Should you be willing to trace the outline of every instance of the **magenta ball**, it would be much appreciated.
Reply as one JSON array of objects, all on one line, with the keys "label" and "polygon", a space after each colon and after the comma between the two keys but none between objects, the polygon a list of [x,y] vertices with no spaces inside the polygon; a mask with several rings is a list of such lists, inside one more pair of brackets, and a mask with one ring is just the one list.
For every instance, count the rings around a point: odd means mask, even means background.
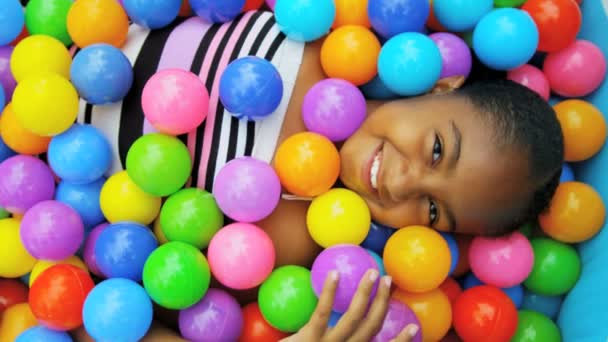
[{"label": "magenta ball", "polygon": [[94,251],[95,251],[95,244],[101,232],[110,224],[106,223],[102,223],[93,228],[86,239],[85,244],[83,250],[83,255],[84,261],[88,269],[94,274],[100,277],[104,276],[102,272],[98,268]]},{"label": "magenta ball", "polygon": [[[313,289],[319,297],[325,281],[329,272],[335,269],[339,274],[339,278],[338,287],[336,291],[333,310],[337,312],[342,313],[347,310],[363,276],[368,270],[373,269],[379,271],[377,263],[369,253],[362,247],[355,245],[337,245],[326,249],[319,254],[315,260],[311,270],[311,274]],[[378,284],[378,280],[376,280],[370,300],[374,298]]]},{"label": "magenta ball", "polygon": [[7,104],[12,100],[12,95],[16,86],[16,82],[14,78],[10,69],[10,60],[14,47],[12,46],[0,46],[0,84],[3,88],[5,93],[5,99]]},{"label": "magenta ball", "polygon": [[247,223],[233,223],[221,229],[211,240],[208,249],[208,259],[212,274],[219,282],[227,287],[240,290],[253,288],[259,285],[269,276],[273,269],[275,261],[275,249],[272,241],[266,232],[257,226]]},{"label": "magenta ball", "polygon": [[20,228],[20,236],[25,248],[34,258],[47,260],[59,261],[75,254],[83,242],[84,236],[84,226],[80,217],[76,211],[69,206],[60,202],[51,200],[41,202],[35,205],[26,212],[22,220]]},{"label": "magenta ball", "polygon": [[307,93],[304,98],[302,108],[303,121],[308,130],[322,135],[335,142],[343,141],[352,135],[362,124],[366,116],[366,103],[365,98],[360,89],[348,82],[340,79],[325,79],[314,85]]},{"label": "magenta ball", "polygon": [[445,32],[441,32],[428,35],[435,42],[439,49],[442,57],[442,67],[440,79],[455,76],[461,76],[468,77],[472,68],[472,55],[469,47],[464,40],[454,34]]},{"label": "magenta ball", "polygon": [[0,163],[0,207],[14,214],[23,214],[34,205],[42,201],[53,199],[55,191],[55,183],[54,176],[50,168],[43,162],[39,159],[31,156],[18,155],[7,159]]},{"label": "magenta ball", "polygon": [[217,175],[213,187],[213,194],[221,211],[234,220],[241,222],[257,222],[270,215],[278,205],[281,194],[281,187],[279,178],[275,171],[268,163],[249,157],[236,158],[226,164]]},{"label": "magenta ball", "polygon": [[543,70],[548,80],[552,90],[559,95],[566,97],[582,97],[588,95],[598,88],[603,81],[606,74],[606,60],[601,50],[591,42],[583,40],[578,40],[566,48],[560,51],[548,54],[544,62]]},{"label": "magenta ball", "polygon": [[549,83],[544,73],[539,69],[534,66],[527,64],[509,71],[507,74],[507,79],[515,82],[525,86],[539,94],[543,99],[548,100],[550,96],[550,88]]},{"label": "magenta ball", "polygon": [[273,11],[276,3],[276,0],[266,0],[267,5],[268,5]]},{"label": "magenta ball", "polygon": [[224,291],[211,288],[206,293],[204,297],[196,304],[179,312],[179,327],[181,335],[190,341],[197,342],[214,342],[237,341],[241,333],[243,326],[243,318],[241,309],[239,304],[234,298]]},{"label": "magenta ball", "polygon": [[[389,342],[395,339],[407,325],[414,324],[420,327],[420,323],[414,312],[406,305],[396,300],[390,300],[388,310],[380,330],[372,340],[372,342]],[[415,336],[411,340],[411,342],[422,342],[422,331],[419,330]]]},{"label": "magenta ball", "polygon": [[527,278],[533,268],[534,258],[533,250],[529,241],[523,234],[516,232],[508,236],[497,238],[493,238],[477,237],[473,239],[469,251],[469,258],[471,269],[475,276],[485,284],[492,285],[502,288],[512,287],[521,283]]}]

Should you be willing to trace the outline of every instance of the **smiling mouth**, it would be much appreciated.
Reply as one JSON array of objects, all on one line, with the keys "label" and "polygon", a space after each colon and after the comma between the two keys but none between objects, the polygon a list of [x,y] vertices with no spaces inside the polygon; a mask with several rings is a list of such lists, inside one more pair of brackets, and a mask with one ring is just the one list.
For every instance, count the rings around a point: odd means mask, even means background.
[{"label": "smiling mouth", "polygon": [[369,167],[369,183],[373,192],[377,193],[378,189],[378,180],[379,172],[383,157],[383,150],[384,144],[382,144],[375,153],[372,159],[371,164]]}]

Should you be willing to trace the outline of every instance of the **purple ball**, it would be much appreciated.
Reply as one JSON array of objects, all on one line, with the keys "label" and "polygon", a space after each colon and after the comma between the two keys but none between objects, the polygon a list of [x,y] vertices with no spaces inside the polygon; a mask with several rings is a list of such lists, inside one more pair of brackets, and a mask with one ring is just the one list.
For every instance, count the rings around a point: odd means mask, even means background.
[{"label": "purple ball", "polygon": [[304,123],[308,130],[322,135],[335,142],[343,141],[349,137],[361,126],[365,119],[367,110],[365,98],[360,89],[348,82],[340,79],[325,79],[314,85],[307,93],[304,97],[302,111]]},{"label": "purple ball", "polygon": [[18,155],[7,159],[0,164],[0,207],[14,214],[22,214],[39,202],[53,199],[55,191],[55,181],[51,169],[43,162],[39,159],[31,156]]},{"label": "purple ball", "polygon": [[[379,271],[377,263],[369,253],[362,247],[355,245],[337,245],[326,249],[319,254],[315,260],[311,270],[312,284],[314,292],[319,296],[321,292],[326,278],[330,271],[335,270],[339,273],[339,280],[334,302],[333,310],[340,313],[344,313],[348,308],[362,278],[368,270],[373,269]],[[370,302],[375,296],[378,284],[377,279],[370,297]]]},{"label": "purple ball", "polygon": [[4,89],[5,94],[6,104],[10,102],[12,98],[12,95],[16,86],[16,81],[13,76],[10,67],[10,60],[14,47],[12,46],[0,46],[0,83]]},{"label": "purple ball", "polygon": [[435,42],[439,49],[442,57],[442,69],[440,78],[444,78],[454,76],[461,76],[468,77],[471,71],[472,65],[472,56],[470,48],[463,39],[451,33],[444,32],[440,32],[429,35],[429,37]]},{"label": "purple ball", "polygon": [[[409,324],[414,324],[420,327],[420,323],[414,312],[406,305],[396,300],[390,300],[388,309],[382,326],[379,332],[372,340],[372,342],[387,342],[392,340],[397,337],[402,330]],[[422,342],[422,332],[420,329],[411,341],[412,342]]]},{"label": "purple ball", "polygon": [[84,226],[80,217],[76,211],[69,206],[60,202],[50,200],[38,203],[26,212],[22,220],[20,228],[20,236],[26,250],[33,256],[38,259],[59,261],[75,254],[83,241],[84,237]]},{"label": "purple ball", "polygon": [[210,288],[202,299],[196,304],[179,312],[179,327],[181,335],[188,340],[195,342],[211,342],[236,341],[240,336],[243,326],[243,318],[241,308],[238,302],[230,295],[226,292],[222,290]]},{"label": "purple ball", "polygon": [[99,236],[102,232],[109,224],[108,222],[97,225],[95,228],[93,228],[86,239],[85,244],[83,250],[83,255],[84,261],[89,271],[98,276],[103,278],[103,274],[100,270],[97,264],[95,254],[95,244]]},{"label": "purple ball", "polygon": [[249,157],[241,157],[228,162],[220,171],[216,177],[213,188],[213,194],[220,209],[225,214],[234,220],[241,222],[250,223],[259,221],[271,214],[279,203],[281,192],[281,187],[279,178],[272,167],[265,162]]}]

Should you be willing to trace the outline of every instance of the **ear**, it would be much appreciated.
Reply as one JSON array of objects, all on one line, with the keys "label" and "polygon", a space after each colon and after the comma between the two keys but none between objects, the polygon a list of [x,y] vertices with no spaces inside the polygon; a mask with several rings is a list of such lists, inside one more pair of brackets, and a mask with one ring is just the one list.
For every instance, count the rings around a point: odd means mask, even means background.
[{"label": "ear", "polygon": [[464,83],[466,79],[464,76],[453,76],[441,79],[436,83],[434,87],[430,92],[432,94],[442,94],[449,93],[461,87]]}]

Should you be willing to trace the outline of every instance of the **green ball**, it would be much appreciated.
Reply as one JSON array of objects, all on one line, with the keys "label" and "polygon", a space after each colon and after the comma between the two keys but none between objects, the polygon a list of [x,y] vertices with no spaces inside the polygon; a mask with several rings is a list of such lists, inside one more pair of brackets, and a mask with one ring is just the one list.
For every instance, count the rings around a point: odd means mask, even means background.
[{"label": "green ball", "polygon": [[529,239],[531,238],[533,233],[536,229],[536,224],[534,223],[528,223],[523,225],[519,228],[519,232],[525,236]]},{"label": "green ball", "polygon": [[73,3],[73,0],[30,0],[26,7],[25,14],[25,19],[27,30],[31,35],[42,34],[50,36],[57,39],[67,46],[71,45],[72,41],[67,29],[67,19],[68,13]]},{"label": "green ball", "polygon": [[309,270],[303,267],[290,265],[280,267],[274,270],[271,274],[261,286],[258,295],[258,302],[261,313],[267,322],[274,327],[284,332],[296,332],[306,324],[310,319],[316,307],[318,300],[313,290],[311,280],[311,274]]},{"label": "green ball", "polygon": [[165,308],[177,310],[186,308],[198,302],[208,290],[210,281],[210,271],[208,263],[201,251],[186,243],[176,241],[164,244],[151,253],[144,266],[143,273],[143,285],[148,294],[156,303]]},{"label": "green ball", "polygon": [[467,31],[469,32],[464,32],[460,33],[460,36],[465,42],[469,47],[469,48],[473,48],[473,31]]},{"label": "green ball", "polygon": [[191,173],[192,167],[190,155],[186,145],[176,137],[156,133],[144,135],[137,139],[128,151],[126,161],[126,169],[129,176],[142,190],[149,194],[162,197],[171,195],[176,192],[185,185]]},{"label": "green ball", "polygon": [[494,0],[494,7],[498,8],[511,7],[518,7],[524,4],[527,0]]},{"label": "green ball", "polygon": [[179,191],[169,197],[162,207],[160,214],[160,222],[162,230],[166,237],[170,241],[180,241],[190,244],[199,249],[206,248],[214,235],[224,225],[224,217],[213,196],[209,192],[196,188],[187,188]]},{"label": "green ball", "polygon": [[542,295],[553,296],[564,294],[574,287],[579,277],[581,269],[581,264],[580,259],[576,251],[572,246],[547,238],[539,238],[530,240],[534,254],[534,263],[531,273],[523,284],[531,291]]},{"label": "green ball", "polygon": [[0,207],[0,219],[8,218],[11,214],[3,208]]},{"label": "green ball", "polygon": [[512,337],[511,342],[561,342],[561,335],[559,329],[553,321],[544,315],[534,311],[522,310],[518,312],[518,326],[515,335]]}]

